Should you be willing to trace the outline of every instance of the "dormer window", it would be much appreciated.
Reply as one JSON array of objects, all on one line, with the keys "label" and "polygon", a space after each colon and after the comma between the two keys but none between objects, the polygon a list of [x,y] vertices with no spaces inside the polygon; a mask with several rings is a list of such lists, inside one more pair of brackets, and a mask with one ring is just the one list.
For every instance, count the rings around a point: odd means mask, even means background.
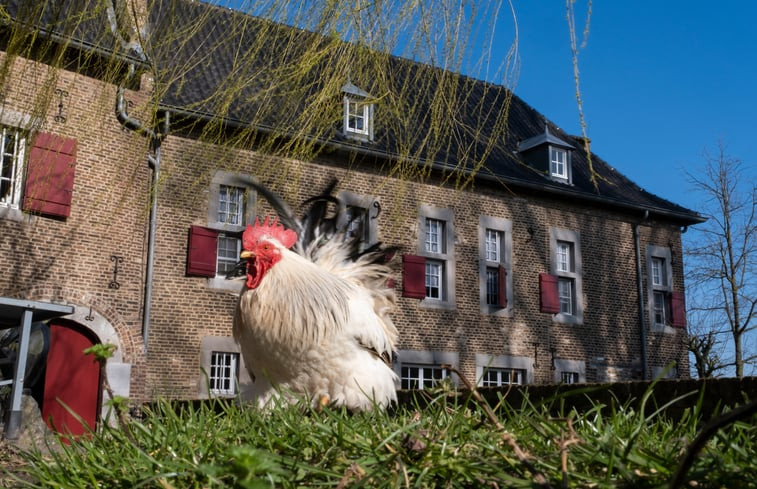
[{"label": "dormer window", "polygon": [[550,146],[550,173],[551,177],[567,181],[569,181],[569,167],[568,152],[566,149]]},{"label": "dormer window", "polygon": [[552,180],[562,183],[571,183],[572,179],[571,158],[571,151],[575,148],[571,144],[551,133],[548,125],[545,125],[544,132],[520,142],[518,146],[518,151],[526,163]]},{"label": "dormer window", "polygon": [[343,109],[344,113],[343,130],[345,136],[368,141],[373,140],[373,122],[374,104],[369,102],[372,97],[366,92],[357,87],[348,81],[342,89],[344,95],[343,100]]}]

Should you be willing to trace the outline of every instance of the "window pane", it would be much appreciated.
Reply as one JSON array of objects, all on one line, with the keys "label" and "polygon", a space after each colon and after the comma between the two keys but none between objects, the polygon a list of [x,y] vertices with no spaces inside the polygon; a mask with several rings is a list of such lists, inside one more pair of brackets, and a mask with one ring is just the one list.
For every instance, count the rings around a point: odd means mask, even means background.
[{"label": "window pane", "polygon": [[564,314],[573,314],[573,280],[568,278],[559,278],[558,283],[558,294],[560,302],[560,312]]},{"label": "window pane", "polygon": [[441,286],[443,277],[442,275],[443,271],[442,264],[438,262],[429,261],[427,260],[425,265],[426,273],[426,297],[428,298],[441,299]]},{"label": "window pane", "polygon": [[658,324],[667,324],[667,303],[666,298],[664,292],[656,291],[654,294],[654,305],[653,303],[655,323]]},{"label": "window pane", "polygon": [[363,134],[367,134],[368,132],[366,121],[368,120],[368,116],[369,104],[366,104],[348,100],[348,109],[347,130]]},{"label": "window pane", "polygon": [[567,152],[564,150],[552,148],[551,153],[551,175],[563,178],[567,178]]},{"label": "window pane", "polygon": [[660,286],[666,286],[665,268],[665,260],[661,258],[653,257],[651,261],[652,269],[652,279],[653,285]]},{"label": "window pane", "polygon": [[218,214],[218,222],[234,225],[242,225],[244,212],[244,188],[221,185],[219,191]]},{"label": "window pane", "polygon": [[499,262],[501,258],[501,234],[503,233],[490,229],[486,229],[485,234],[485,256],[487,261]]},{"label": "window pane", "polygon": [[495,268],[486,268],[486,305],[499,305],[499,270]]},{"label": "window pane", "polygon": [[217,256],[217,275],[223,275],[232,270],[239,260],[239,256],[241,252],[241,239],[231,236],[219,235],[218,239]]},{"label": "window pane", "polygon": [[444,253],[443,245],[444,229],[444,221],[433,219],[426,219],[426,225],[425,248],[426,251],[432,253]]},{"label": "window pane", "polygon": [[560,272],[573,272],[572,247],[572,243],[568,242],[558,241],[557,244],[556,256],[557,264],[557,270]]},{"label": "window pane", "polygon": [[0,154],[0,204],[16,207],[20,204],[23,173],[23,153],[25,144],[25,140],[17,129],[0,126]]},{"label": "window pane", "polygon": [[368,235],[367,216],[367,209],[356,206],[347,206],[346,211],[346,215],[347,225],[346,234],[348,238],[357,237],[360,241],[369,242]]}]

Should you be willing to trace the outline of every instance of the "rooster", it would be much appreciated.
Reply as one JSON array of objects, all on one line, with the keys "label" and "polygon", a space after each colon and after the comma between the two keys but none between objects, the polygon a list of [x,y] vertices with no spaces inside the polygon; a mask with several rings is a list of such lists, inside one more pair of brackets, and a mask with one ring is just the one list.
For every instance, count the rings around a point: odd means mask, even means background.
[{"label": "rooster", "polygon": [[[261,185],[252,185],[270,203],[279,216],[248,225],[242,236],[243,250],[240,257],[245,268],[246,281],[235,312],[233,331],[254,384],[254,394],[260,407],[280,396],[291,398],[305,396],[312,404],[343,406],[354,411],[370,410],[375,406],[384,408],[396,400],[396,375],[390,366],[399,335],[389,315],[396,302],[394,291],[386,285],[391,273],[385,258],[393,253],[377,244],[361,252],[359,238],[347,232],[349,224],[343,216],[344,206],[332,193],[337,181],[332,181],[323,194],[307,201],[311,206],[301,220],[296,219],[290,208],[280,197]],[[337,209],[328,217],[330,205]]]}]

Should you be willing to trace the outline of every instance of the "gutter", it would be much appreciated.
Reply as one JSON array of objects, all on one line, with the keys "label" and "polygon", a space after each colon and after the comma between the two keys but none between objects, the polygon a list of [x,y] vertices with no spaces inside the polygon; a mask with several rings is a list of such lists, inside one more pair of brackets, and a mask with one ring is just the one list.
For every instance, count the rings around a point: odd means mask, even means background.
[{"label": "gutter", "polygon": [[[123,85],[118,85],[116,101],[116,116],[121,125],[127,129],[137,132],[147,137],[150,143],[150,152],[147,157],[147,162],[152,171],[151,189],[150,193],[151,205],[148,228],[147,259],[145,275],[142,328],[142,332],[145,354],[148,350],[148,344],[151,314],[151,305],[153,290],[155,243],[158,209],[158,196],[161,160],[161,148],[163,139],[167,136],[170,128],[170,111],[164,111],[163,128],[158,131],[145,127],[143,123],[133,118],[126,113]],[[134,64],[129,64],[129,79],[134,73]]]},{"label": "gutter", "polygon": [[641,348],[642,380],[648,380],[647,340],[646,333],[645,305],[644,300],[644,293],[642,279],[639,227],[642,224],[648,219],[649,212],[645,211],[641,221],[633,224],[633,235],[636,258],[637,286],[639,300],[638,302],[639,322],[640,344]]}]

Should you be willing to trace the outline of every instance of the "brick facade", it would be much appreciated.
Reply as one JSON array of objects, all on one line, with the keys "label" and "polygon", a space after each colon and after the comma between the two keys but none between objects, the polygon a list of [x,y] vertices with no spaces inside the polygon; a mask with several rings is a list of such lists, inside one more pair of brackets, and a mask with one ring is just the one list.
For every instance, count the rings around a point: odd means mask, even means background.
[{"label": "brick facade", "polygon": [[[207,226],[211,181],[218,170],[249,175],[268,183],[291,203],[302,202],[336,176],[341,188],[379,201],[378,237],[383,243],[402,247],[402,253],[415,254],[424,231],[419,228],[419,210],[424,206],[452,211],[454,228],[454,308],[430,308],[419,300],[402,297],[402,267],[399,255],[394,260],[399,306],[394,318],[400,333],[400,363],[406,351],[455,353],[460,371],[471,380],[478,375],[477,355],[517,357],[523,365],[531,364],[529,378],[536,383],[554,382],[553,360],[581,363],[583,381],[641,379],[641,344],[634,229],[639,224],[643,291],[647,290],[645,250],[648,244],[670,249],[673,289],[684,291],[680,223],[654,216],[644,220],[644,212],[588,203],[488,181],[477,181],[475,189],[457,190],[443,184],[440,174],[419,182],[387,177],[380,164],[335,153],[312,162],[278,159],[249,149],[235,150],[200,142],[190,135],[169,135],[162,144],[152,305],[148,344],[144,346],[142,324],[151,179],[146,138],[122,128],[113,112],[117,88],[106,80],[55,68],[37,61],[14,57],[3,90],[3,113],[42,114],[32,129],[72,137],[79,144],[71,217],[61,219],[0,211],[0,295],[68,303],[77,306],[77,321],[89,328],[87,317],[98,316],[98,337],[115,339],[119,348],[117,363],[128,366],[128,385],[118,385],[137,401],[163,396],[190,399],[203,396],[202,343],[206,337],[229,338],[236,297],[231,290],[214,288],[208,278],[186,277],[187,237],[191,225]],[[550,232],[561,228],[580,236],[583,318],[581,325],[555,322],[551,314],[539,312],[539,274],[551,270]],[[512,302],[506,315],[481,314],[479,279],[479,217],[503,218],[512,224]],[[688,377],[689,367],[684,328],[655,332],[648,326],[649,304],[644,294],[648,372],[676,361],[678,377]],[[126,92],[138,116],[151,90],[145,78],[141,90]],[[54,88],[65,89],[65,121],[55,119],[59,101],[53,94]],[[255,209],[258,216],[272,212],[262,200]],[[113,255],[123,257],[115,278]]]}]

